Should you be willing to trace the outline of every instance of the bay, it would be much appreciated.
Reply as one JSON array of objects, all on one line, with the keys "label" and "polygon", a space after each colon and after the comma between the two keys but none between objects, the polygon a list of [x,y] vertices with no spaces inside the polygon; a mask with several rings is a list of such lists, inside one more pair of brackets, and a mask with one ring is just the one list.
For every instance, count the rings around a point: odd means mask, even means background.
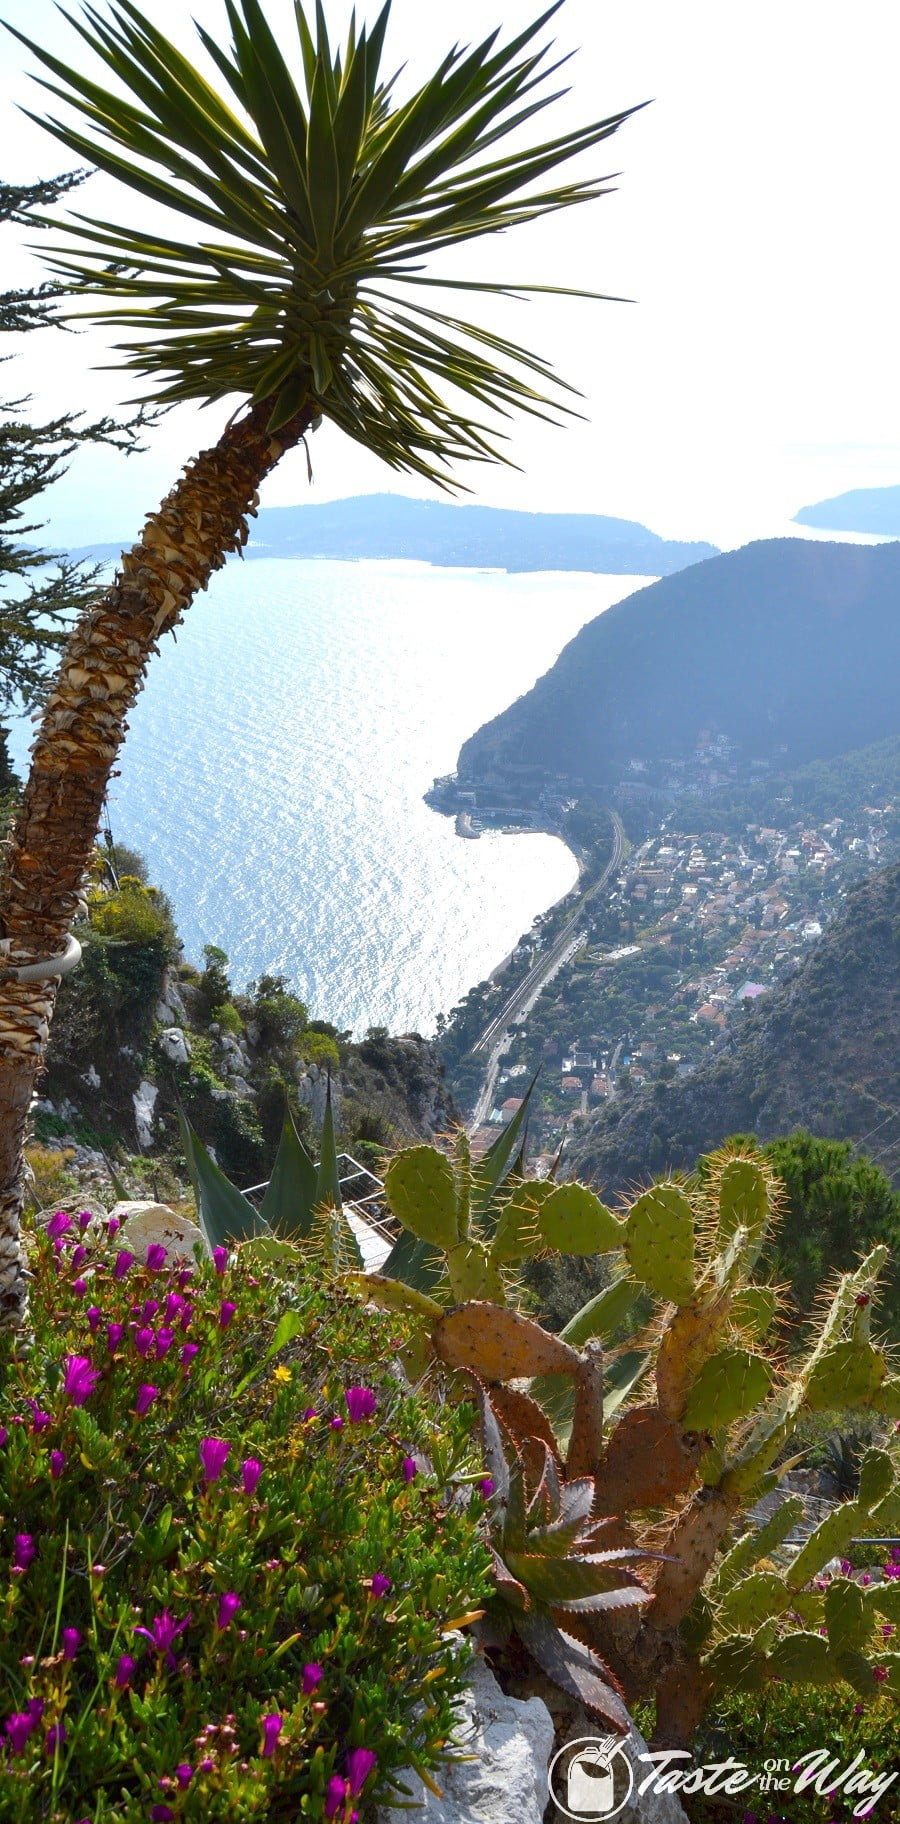
[{"label": "bay", "polygon": [[[436,775],[453,770],[462,740],[530,687],[584,623],[646,579],[565,573],[516,574],[448,569],[397,561],[270,560],[228,563],[154,661],[136,706],[108,800],[114,837],[146,855],[151,877],[170,897],[188,957],[199,961],[205,942],[225,949],[237,988],[267,971],[284,974],[315,1016],[362,1034],[369,1025],[432,1033],[436,1018],[501,961],[536,917],[570,889],[578,876],[575,860],[560,840],[538,833],[464,840],[421,800]],[[21,767],[29,738],[20,724],[10,744]]]}]

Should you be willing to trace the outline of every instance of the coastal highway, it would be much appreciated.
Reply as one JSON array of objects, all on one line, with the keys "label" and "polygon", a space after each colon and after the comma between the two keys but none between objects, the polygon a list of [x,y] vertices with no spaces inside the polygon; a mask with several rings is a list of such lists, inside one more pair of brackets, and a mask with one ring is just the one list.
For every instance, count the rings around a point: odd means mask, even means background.
[{"label": "coastal highway", "polygon": [[577,907],[544,954],[539,958],[490,1022],[471,1049],[470,1055],[485,1057],[485,1079],[470,1124],[470,1131],[481,1125],[490,1111],[499,1060],[507,1045],[509,1029],[522,1021],[554,974],[575,952],[585,936],[582,927],[584,910],[604,888],[610,876],[619,868],[623,854],[625,834],[619,814],[609,811],[613,827],[613,844],[610,857],[601,875],[579,899]]}]

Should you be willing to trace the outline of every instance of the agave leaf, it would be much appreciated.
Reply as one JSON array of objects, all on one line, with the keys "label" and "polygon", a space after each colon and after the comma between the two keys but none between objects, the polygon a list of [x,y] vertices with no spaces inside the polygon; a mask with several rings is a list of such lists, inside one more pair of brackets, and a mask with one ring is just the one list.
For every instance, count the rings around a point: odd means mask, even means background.
[{"label": "agave leaf", "polygon": [[559,1687],[606,1721],[621,1734],[627,1735],[631,1728],[631,1721],[623,1701],[614,1688],[613,1675],[597,1654],[572,1638],[556,1626],[548,1609],[533,1607],[528,1613],[515,1615],[516,1631],[540,1667]]},{"label": "agave leaf", "polygon": [[473,1172],[472,1213],[482,1218],[484,1233],[492,1233],[499,1216],[499,1210],[494,1214],[493,1221],[485,1222],[495,1192],[501,1183],[515,1156],[517,1140],[527,1118],[528,1106],[537,1078],[536,1072],[527,1089],[521,1105],[508,1125],[492,1144]]},{"label": "agave leaf", "polygon": [[604,1420],[609,1420],[630,1395],[646,1373],[650,1360],[649,1351],[624,1351],[607,1365],[605,1371],[605,1389],[603,1407]]},{"label": "agave leaf", "polygon": [[229,1246],[269,1232],[267,1225],[249,1200],[232,1184],[214,1161],[179,1107],[178,1116],[188,1171],[195,1197],[199,1224],[210,1250],[218,1246]]},{"label": "agave leaf", "polygon": [[500,1431],[490,1398],[485,1387],[478,1383],[478,1395],[483,1448],[486,1468],[493,1481],[495,1492],[500,1502],[505,1505],[509,1497],[510,1475]]},{"label": "agave leaf", "polygon": [[414,1236],[404,1228],[382,1265],[381,1274],[385,1278],[398,1281],[427,1296],[443,1277],[443,1263],[430,1244]]},{"label": "agave leaf", "polygon": [[287,1106],[280,1141],[270,1180],[260,1210],[263,1221],[282,1239],[301,1239],[308,1234],[316,1201],[317,1179],[316,1169],[299,1136],[289,1107]]},{"label": "agave leaf", "polygon": [[315,1207],[328,1203],[337,1211],[341,1211],[342,1203],[334,1128],[330,1072],[326,1088],[326,1101],[320,1145],[320,1159],[315,1191]]},{"label": "agave leaf", "polygon": [[504,1559],[510,1571],[534,1596],[552,1606],[577,1601],[620,1587],[622,1579],[633,1581],[633,1574],[624,1571],[620,1561],[633,1558],[638,1555],[631,1547],[612,1552],[560,1558],[529,1551],[504,1550]]}]

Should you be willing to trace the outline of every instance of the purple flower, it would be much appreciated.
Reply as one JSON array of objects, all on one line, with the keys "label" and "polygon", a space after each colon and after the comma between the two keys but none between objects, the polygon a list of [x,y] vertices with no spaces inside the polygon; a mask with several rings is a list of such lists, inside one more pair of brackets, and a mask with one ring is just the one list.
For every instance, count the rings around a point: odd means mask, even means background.
[{"label": "purple flower", "polygon": [[53,1424],[53,1418],[51,1414],[40,1409],[36,1401],[28,1399],[26,1403],[32,1408],[32,1424],[31,1429],[33,1433],[39,1434]]},{"label": "purple flower", "polygon": [[0,1425],[0,1449],[7,1443],[9,1433],[6,1426]]},{"label": "purple flower", "polygon": [[155,1340],[154,1330],[147,1326],[143,1326],[136,1331],[134,1338],[134,1345],[137,1352],[142,1358],[147,1356]]},{"label": "purple flower", "polygon": [[204,1480],[207,1484],[216,1481],[221,1474],[231,1450],[231,1443],[217,1438],[203,1438],[199,1446],[199,1454],[204,1474]]},{"label": "purple flower", "polygon": [[189,1612],[181,1622],[177,1622],[167,1609],[163,1610],[153,1621],[149,1629],[141,1626],[134,1627],[134,1633],[147,1639],[156,1653],[165,1657],[167,1665],[174,1669],[177,1663],[173,1650],[174,1643],[189,1624],[191,1617]]},{"label": "purple flower", "polygon": [[165,1324],[171,1324],[185,1306],[185,1299],[178,1292],[169,1292],[166,1297],[164,1309]]},{"label": "purple flower", "polygon": [[402,1472],[405,1483],[410,1483],[415,1477],[417,1473],[417,1467],[415,1459],[410,1456],[404,1456],[402,1464]]},{"label": "purple flower", "polygon": [[111,1240],[122,1225],[121,1219],[114,1216],[110,1216],[107,1222],[107,1234]]},{"label": "purple flower", "polygon": [[346,1400],[350,1422],[354,1424],[362,1422],[372,1417],[376,1411],[377,1403],[376,1396],[372,1390],[361,1386],[353,1386],[346,1390]]},{"label": "purple flower", "polygon": [[190,1783],[193,1777],[193,1770],[189,1764],[182,1762],[176,1767],[174,1776],[180,1790],[186,1790]]},{"label": "purple flower", "polygon": [[317,1409],[309,1407],[304,1409],[303,1416],[304,1421],[310,1421],[314,1419],[318,1416]]},{"label": "purple flower", "polygon": [[339,1810],[343,1807],[348,1794],[348,1786],[346,1781],[338,1775],[334,1775],[329,1779],[326,1790],[326,1801],[324,1811],[325,1818],[329,1820],[335,1818]]},{"label": "purple flower", "polygon": [[14,1570],[25,1571],[36,1555],[37,1551],[32,1534],[22,1533],[15,1536],[13,1558],[12,1562]]},{"label": "purple flower", "polygon": [[70,1265],[72,1270],[77,1273],[79,1268],[88,1257],[88,1250],[80,1242],[75,1248],[72,1255]]},{"label": "purple flower", "polygon": [[391,1579],[380,1572],[376,1572],[371,1580],[371,1586],[372,1596],[376,1599],[380,1599],[388,1594],[392,1586]]},{"label": "purple flower", "polygon": [[134,1254],[127,1250],[120,1250],[117,1254],[113,1269],[113,1277],[120,1282],[127,1274],[135,1259]]},{"label": "purple flower", "polygon": [[148,1299],[144,1301],[140,1314],[143,1324],[150,1324],[158,1313],[161,1307],[158,1301],[153,1299]]},{"label": "purple flower", "polygon": [[873,1680],[880,1683],[885,1681],[888,1677],[888,1669],[883,1666],[877,1666],[873,1668],[872,1674]]},{"label": "purple flower", "polygon": [[230,1624],[242,1605],[240,1597],[235,1592],[226,1592],[220,1598],[218,1608],[216,1625],[219,1630],[225,1630]]},{"label": "purple flower", "polygon": [[339,1416],[335,1416],[330,1421],[330,1428],[334,1431],[339,1431],[343,1429],[344,1425],[344,1420]]},{"label": "purple flower", "polygon": [[171,1824],[177,1815],[165,1802],[154,1806],[151,1810],[150,1814],[151,1824]]},{"label": "purple flower", "polygon": [[242,1466],[242,1483],[244,1492],[251,1497],[255,1492],[262,1473],[262,1464],[256,1458],[250,1458],[243,1461]]},{"label": "purple flower", "polygon": [[47,1225],[46,1234],[52,1241],[65,1234],[73,1225],[73,1218],[63,1211],[57,1211],[51,1218]]},{"label": "purple flower", "polygon": [[192,1343],[187,1343],[182,1346],[180,1353],[180,1360],[186,1371],[189,1370],[191,1363],[199,1351],[199,1345]]},{"label": "purple flower", "polygon": [[23,1753],[28,1739],[37,1725],[36,1719],[26,1711],[19,1713],[13,1713],[6,1719],[5,1731],[9,1739],[11,1754],[16,1755]]},{"label": "purple flower", "polygon": [[156,1344],[155,1351],[156,1359],[163,1359],[174,1343],[175,1333],[173,1328],[162,1326],[156,1334]]},{"label": "purple flower", "polygon": [[58,1750],[62,1748],[67,1738],[67,1732],[63,1723],[57,1723],[48,1729],[45,1739],[45,1752],[47,1756],[54,1756]]},{"label": "purple flower", "polygon": [[125,1332],[125,1328],[122,1323],[112,1322],[107,1326],[107,1344],[109,1353],[114,1353],[119,1347],[123,1339]]},{"label": "purple flower", "polygon": [[364,1747],[351,1750],[346,1757],[347,1778],[350,1796],[358,1796],[367,1779],[377,1764],[377,1756],[370,1750]]},{"label": "purple flower", "polygon": [[83,1278],[79,1277],[72,1282],[72,1291],[74,1295],[80,1298],[86,1295],[87,1289],[87,1283]]},{"label": "purple flower", "polygon": [[857,1702],[854,1706],[854,1714],[859,1715],[864,1714],[864,1704]]},{"label": "purple flower", "polygon": [[92,1220],[92,1213],[88,1210],[83,1210],[78,1215],[78,1224],[79,1228],[82,1233],[89,1227]]},{"label": "purple flower", "polygon": [[223,1300],[220,1306],[218,1321],[219,1327],[224,1330],[228,1328],[237,1310],[237,1305],[233,1301]]},{"label": "purple flower", "polygon": [[164,1267],[167,1255],[167,1248],[162,1243],[154,1243],[148,1246],[146,1257],[146,1266],[152,1272],[159,1271]]},{"label": "purple flower", "polygon": [[478,1486],[482,1497],[485,1500],[489,1499],[494,1493],[494,1483],[492,1478],[488,1476],[481,1479]]},{"label": "purple flower", "polygon": [[323,1667],[317,1662],[312,1662],[304,1665],[302,1673],[302,1689],[304,1695],[310,1695],[316,1688],[324,1676]]},{"label": "purple flower", "polygon": [[263,1738],[261,1752],[264,1757],[271,1757],[274,1753],[275,1747],[283,1725],[282,1716],[278,1713],[270,1713],[262,1718]]},{"label": "purple flower", "polygon": [[212,1257],[215,1271],[218,1275],[223,1275],[226,1271],[228,1260],[228,1251],[227,1247],[219,1246],[214,1249]]},{"label": "purple flower", "polygon": [[115,1685],[121,1689],[125,1688],[130,1684],[135,1668],[136,1662],[134,1658],[127,1654],[123,1654],[118,1657],[115,1675]]},{"label": "purple flower", "polygon": [[194,1312],[194,1306],[189,1301],[185,1301],[180,1320],[181,1330],[186,1332],[190,1325]]},{"label": "purple flower", "polygon": [[99,1327],[102,1313],[99,1307],[92,1305],[87,1310],[86,1315],[89,1329],[92,1334],[96,1334]]},{"label": "purple flower", "polygon": [[81,1642],[81,1633],[76,1627],[69,1627],[62,1630],[63,1656],[64,1660],[71,1661],[76,1658]]},{"label": "purple flower", "polygon": [[65,1453],[62,1450],[56,1449],[50,1453],[50,1474],[53,1479],[59,1479],[62,1475],[65,1467],[66,1459]]},{"label": "purple flower", "polygon": [[77,1408],[83,1405],[93,1392],[100,1377],[99,1371],[93,1368],[89,1358],[77,1354],[66,1358],[63,1392]]},{"label": "purple flower", "polygon": [[144,1382],[138,1389],[135,1402],[135,1410],[138,1417],[144,1416],[158,1396],[159,1390],[150,1384]]}]

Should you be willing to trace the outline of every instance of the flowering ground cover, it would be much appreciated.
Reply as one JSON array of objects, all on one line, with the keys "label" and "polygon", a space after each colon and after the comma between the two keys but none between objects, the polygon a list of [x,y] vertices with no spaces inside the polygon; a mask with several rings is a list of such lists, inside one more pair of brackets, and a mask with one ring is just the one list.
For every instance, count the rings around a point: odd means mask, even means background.
[{"label": "flowering ground cover", "polygon": [[31,1246],[33,1342],[27,1353],[0,1337],[0,1820],[5,1824],[242,1824],[242,1820],[365,1820],[374,1795],[387,1796],[404,1766],[435,1776],[453,1724],[452,1700],[464,1683],[465,1657],[447,1632],[490,1591],[481,1466],[472,1446],[473,1413],[412,1395],[391,1367],[405,1336],[404,1319],[375,1312],[323,1278],[317,1261],[282,1278],[274,1266],[230,1264],[222,1249],[208,1265],[170,1265],[160,1248],[143,1265],[88,1220],[57,1216]]}]

